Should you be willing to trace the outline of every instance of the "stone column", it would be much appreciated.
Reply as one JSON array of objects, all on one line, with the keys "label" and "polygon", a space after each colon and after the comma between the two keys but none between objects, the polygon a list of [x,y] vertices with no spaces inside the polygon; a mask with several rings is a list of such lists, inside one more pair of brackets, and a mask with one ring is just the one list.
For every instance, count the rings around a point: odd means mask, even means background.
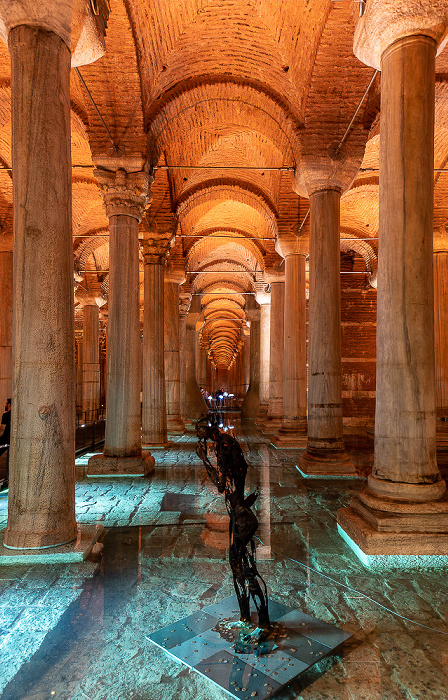
[{"label": "stone column", "polygon": [[12,319],[13,299],[12,295],[13,281],[13,254],[11,250],[0,250],[0,298],[2,301],[2,312],[0,315],[0,409],[3,409],[7,398],[11,398],[12,388]]},{"label": "stone column", "polygon": [[242,395],[243,399],[248,390],[250,381],[250,329],[246,326],[243,331],[244,333],[244,366],[243,370],[244,374],[244,383]]},{"label": "stone column", "polygon": [[435,302],[434,306],[435,314],[435,365],[436,399],[436,415],[438,419],[442,418],[446,420],[448,417],[448,350],[447,346],[448,330],[448,250],[434,250],[434,286]]},{"label": "stone column", "polygon": [[246,304],[246,315],[250,320],[250,372],[249,387],[242,404],[241,409],[241,418],[244,420],[255,420],[258,414],[260,399],[259,395],[260,383],[260,310],[258,305],[252,297],[248,297]]},{"label": "stone column", "polygon": [[77,412],[82,412],[83,396],[83,341],[79,339],[76,343],[77,353],[76,378],[76,408]]},{"label": "stone column", "polygon": [[270,325],[270,357],[269,380],[269,398],[267,418],[263,426],[263,432],[269,434],[276,433],[282,424],[283,408],[283,367],[284,317],[284,281],[277,277],[275,281],[271,278],[271,302]]},{"label": "stone column", "polygon": [[186,337],[185,341],[186,355],[186,415],[187,421],[190,426],[204,413],[208,413],[208,408],[202,395],[198,383],[196,373],[196,323],[199,317],[201,311],[200,306],[200,300],[197,296],[192,299],[188,315],[186,317]]},{"label": "stone column", "polygon": [[157,232],[153,223],[151,233],[145,235],[143,241],[144,271],[144,320],[143,343],[143,397],[142,440],[144,444],[157,448],[165,448],[173,444],[167,440],[166,388],[165,383],[164,354],[164,273],[166,260],[173,240],[173,234],[169,232]]},{"label": "stone column", "polygon": [[338,513],[339,527],[367,554],[448,555],[448,505],[445,482],[441,479],[436,460],[434,354],[434,291],[432,256],[435,81],[435,59],[437,46],[448,24],[447,3],[410,0],[405,17],[398,8],[385,7],[380,3],[367,4],[367,23],[358,26],[354,52],[363,60],[376,63],[380,55],[382,76],[381,105],[380,204],[377,342],[377,374],[374,466],[367,490]]},{"label": "stone column", "polygon": [[199,370],[200,368],[199,377],[199,384],[200,388],[205,388],[206,384],[206,376],[207,372],[206,370],[207,360],[207,356],[206,349],[201,341],[199,348]]},{"label": "stone column", "polygon": [[109,258],[110,282],[107,349],[107,382],[106,427],[104,454],[89,458],[88,474],[149,474],[154,467],[154,459],[148,452],[142,453],[141,438],[141,411],[140,398],[141,376],[141,354],[139,308],[139,225],[149,200],[148,193],[150,181],[146,172],[128,172],[121,167],[114,171],[96,169],[95,174],[98,181],[109,221],[110,241]]},{"label": "stone column", "polygon": [[273,441],[274,446],[285,448],[300,448],[306,445],[307,415],[306,357],[306,310],[305,257],[308,252],[308,238],[299,238],[293,234],[289,235],[284,234],[276,241],[276,249],[285,259],[284,321],[283,338],[283,392],[282,425]]},{"label": "stone column", "polygon": [[313,191],[310,196],[310,283],[309,306],[309,362],[308,385],[308,434],[307,449],[299,463],[300,470],[307,474],[357,474],[345,451],[343,437],[342,392],[341,333],[340,254],[340,188],[336,187]]},{"label": "stone column", "polygon": [[183,270],[165,270],[164,286],[165,292],[165,314],[164,331],[165,335],[164,344],[166,398],[167,412],[167,432],[175,434],[184,434],[185,426],[180,414],[180,339],[179,316],[179,286],[186,279]]},{"label": "stone column", "polygon": [[83,315],[83,397],[82,410],[85,414],[85,418],[86,422],[91,422],[96,419],[96,413],[99,408],[100,402],[100,375],[99,352],[99,309],[94,298],[89,298],[84,302]]},{"label": "stone column", "polygon": [[185,422],[187,416],[186,401],[186,319],[191,303],[191,295],[182,291],[179,296],[179,343],[180,365],[180,411],[181,419]]},{"label": "stone column", "polygon": [[[258,425],[262,425],[267,417],[269,398],[269,387],[270,377],[269,373],[270,367],[270,332],[271,298],[270,291],[262,290],[258,290],[255,296],[257,302],[260,306],[260,349],[259,353],[260,371],[259,397],[260,403],[256,421]],[[262,287],[269,288],[268,284]]]}]

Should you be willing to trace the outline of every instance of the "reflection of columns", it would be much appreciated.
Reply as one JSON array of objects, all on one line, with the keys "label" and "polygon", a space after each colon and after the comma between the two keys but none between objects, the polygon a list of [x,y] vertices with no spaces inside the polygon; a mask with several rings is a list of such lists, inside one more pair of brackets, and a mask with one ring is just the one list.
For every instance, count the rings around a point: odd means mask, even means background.
[{"label": "reflection of columns", "polygon": [[342,410],[342,395],[340,271],[340,189],[329,189],[314,191],[310,197],[310,285],[309,308],[309,362],[308,385],[308,434],[307,449],[300,461],[300,469],[307,474],[356,474],[355,470],[344,450]]},{"label": "reflection of columns", "polygon": [[208,412],[207,406],[203,398],[197,381],[196,368],[196,323],[200,313],[200,302],[199,297],[195,296],[192,301],[189,312],[186,318],[186,337],[185,341],[186,353],[186,412],[188,421],[195,421],[204,413]]},{"label": "reflection of columns", "polygon": [[259,522],[258,535],[263,544],[257,545],[257,558],[261,560],[272,559],[271,544],[271,507],[270,472],[270,457],[268,445],[259,444],[257,448],[260,454],[261,462],[258,469],[259,475],[259,488],[258,511],[257,515]]},{"label": "reflection of columns", "polygon": [[2,312],[0,315],[0,408],[3,409],[6,399],[11,397],[12,383],[12,288],[13,266],[13,255],[11,251],[5,250],[0,251],[0,298],[2,301]]},{"label": "reflection of columns", "polygon": [[108,473],[149,473],[154,468],[154,458],[147,452],[143,458],[141,443],[140,393],[141,379],[141,355],[139,305],[139,225],[148,201],[148,175],[143,172],[130,172],[120,169],[115,172],[100,170],[94,171],[100,186],[109,220],[110,240],[109,258],[110,262],[110,284],[107,345],[107,389],[105,446],[103,455],[96,455],[89,460],[89,474]]},{"label": "reflection of columns", "polygon": [[86,420],[89,421],[96,419],[96,412],[99,408],[100,400],[100,376],[99,353],[99,309],[96,303],[85,303],[83,310],[83,405],[82,411],[86,413]]},{"label": "reflection of columns", "polygon": [[179,316],[179,284],[183,282],[185,276],[182,271],[176,274],[174,270],[165,272],[165,321],[164,325],[165,339],[165,374],[167,417],[167,430],[172,433],[181,434],[186,430],[180,414],[180,339]]},{"label": "reflection of columns", "polygon": [[260,350],[260,313],[259,306],[251,296],[246,302],[246,315],[250,320],[250,377],[248,390],[244,398],[241,408],[241,419],[255,420],[258,413],[260,401],[259,395],[260,373],[260,364],[259,360]]},{"label": "reflection of columns", "polygon": [[434,284],[435,302],[434,306],[435,310],[435,360],[436,414],[438,418],[444,417],[448,417],[448,349],[447,345],[448,331],[448,250],[434,251]]},{"label": "reflection of columns", "polygon": [[14,197],[14,353],[12,407],[11,467],[8,524],[5,536],[5,545],[18,548],[51,546],[72,540],[77,532],[74,507],[75,398],[74,353],[73,256],[71,213],[70,102],[70,51],[62,38],[52,31],[23,24],[12,29],[9,34],[12,74],[13,183]]},{"label": "reflection of columns", "polygon": [[268,433],[274,433],[282,426],[283,402],[283,343],[284,335],[283,331],[284,325],[284,281],[271,281],[271,288],[270,340],[269,396],[269,400],[267,420],[263,428],[263,432]]},{"label": "reflection of columns", "polygon": [[145,236],[143,241],[144,269],[144,326],[143,355],[143,398],[142,441],[146,444],[163,447],[168,445],[167,436],[166,392],[165,383],[164,356],[164,266],[173,236],[170,232],[160,233],[155,232]]},{"label": "reflection of columns", "polygon": [[[448,22],[448,9],[445,4],[428,2],[410,2],[409,17],[414,17],[412,10],[419,10],[414,19],[415,36],[410,36],[409,18],[387,9],[388,42],[382,46],[381,65],[380,232],[378,290],[377,351],[377,374],[374,467],[365,492],[351,502],[351,508],[339,510],[338,521],[341,527],[366,554],[448,555],[448,505],[445,482],[441,479],[436,460],[434,356],[434,310],[432,256],[435,78],[436,37],[440,41]],[[370,10],[367,4],[368,17],[375,9],[379,16],[372,26],[381,26],[381,5]],[[417,22],[425,7],[426,28]],[[384,39],[381,34],[374,38],[374,47]]]},{"label": "reflection of columns", "polygon": [[285,234],[278,238],[276,248],[285,260],[284,322],[283,339],[283,403],[282,426],[273,442],[276,446],[296,448],[304,446],[306,442],[306,416],[307,406],[306,383],[306,339],[305,256],[308,251],[308,239]]}]

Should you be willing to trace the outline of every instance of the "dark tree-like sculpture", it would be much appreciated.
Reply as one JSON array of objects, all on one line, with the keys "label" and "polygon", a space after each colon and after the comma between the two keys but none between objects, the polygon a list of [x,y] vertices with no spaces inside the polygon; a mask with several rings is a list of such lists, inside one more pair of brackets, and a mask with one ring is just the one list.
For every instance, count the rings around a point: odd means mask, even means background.
[{"label": "dark tree-like sculpture", "polygon": [[[263,648],[261,644],[267,637],[271,626],[268,611],[268,600],[266,586],[257,569],[255,558],[255,543],[253,538],[258,527],[258,520],[251,508],[259,494],[253,493],[244,498],[247,464],[238,441],[231,435],[219,429],[213,415],[209,414],[200,418],[195,426],[198,438],[197,453],[203,462],[209,477],[220,493],[224,493],[226,505],[230,520],[229,525],[229,561],[240,609],[241,622],[250,625],[250,598],[252,598],[258,614],[258,627],[254,634],[241,637],[235,651],[244,651],[244,644],[250,637],[259,644],[258,653],[263,653],[268,650]],[[216,466],[211,462],[208,455],[207,440],[212,441],[216,458]]]}]

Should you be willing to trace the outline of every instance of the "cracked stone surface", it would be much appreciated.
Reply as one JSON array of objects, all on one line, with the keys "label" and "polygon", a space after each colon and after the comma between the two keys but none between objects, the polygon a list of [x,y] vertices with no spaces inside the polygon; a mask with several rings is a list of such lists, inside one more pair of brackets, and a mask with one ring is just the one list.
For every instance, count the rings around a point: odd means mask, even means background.
[{"label": "cracked stone surface", "polygon": [[[76,484],[77,520],[87,523],[101,522],[107,529],[102,560],[97,564],[9,567],[0,577],[0,691],[4,700],[84,700],[167,700],[172,698],[224,700],[227,695],[205,679],[182,666],[148,641],[144,636],[234,593],[227,560],[227,531],[222,526],[225,507],[194,452],[195,437],[187,433],[168,450],[156,454],[156,470],[151,478],[84,478]],[[336,532],[336,511],[365,485],[363,479],[341,480],[303,479],[294,467],[298,453],[273,449],[254,429],[238,432],[250,466],[247,481],[248,490],[261,483],[257,509],[261,539],[259,567],[273,599],[342,628],[355,636],[340,658],[324,660],[278,696],[283,700],[424,700],[441,700],[448,696],[448,595],[443,571],[404,572],[399,569],[381,575],[364,567]],[[371,462],[371,451],[357,449],[353,456],[359,472],[366,473]],[[0,498],[0,516],[6,520],[5,497]],[[425,628],[408,622],[385,608],[418,622]]]}]

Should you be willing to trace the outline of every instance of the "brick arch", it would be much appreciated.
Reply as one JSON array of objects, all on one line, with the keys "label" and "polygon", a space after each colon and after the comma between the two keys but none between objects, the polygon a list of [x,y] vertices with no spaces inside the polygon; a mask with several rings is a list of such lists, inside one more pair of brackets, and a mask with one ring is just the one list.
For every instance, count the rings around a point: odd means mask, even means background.
[{"label": "brick arch", "polygon": [[376,289],[377,287],[378,260],[377,255],[373,247],[368,241],[352,240],[352,234],[343,233],[342,235],[347,236],[340,241],[340,250],[343,252],[353,251],[357,253],[364,259],[369,276],[369,284]]}]

